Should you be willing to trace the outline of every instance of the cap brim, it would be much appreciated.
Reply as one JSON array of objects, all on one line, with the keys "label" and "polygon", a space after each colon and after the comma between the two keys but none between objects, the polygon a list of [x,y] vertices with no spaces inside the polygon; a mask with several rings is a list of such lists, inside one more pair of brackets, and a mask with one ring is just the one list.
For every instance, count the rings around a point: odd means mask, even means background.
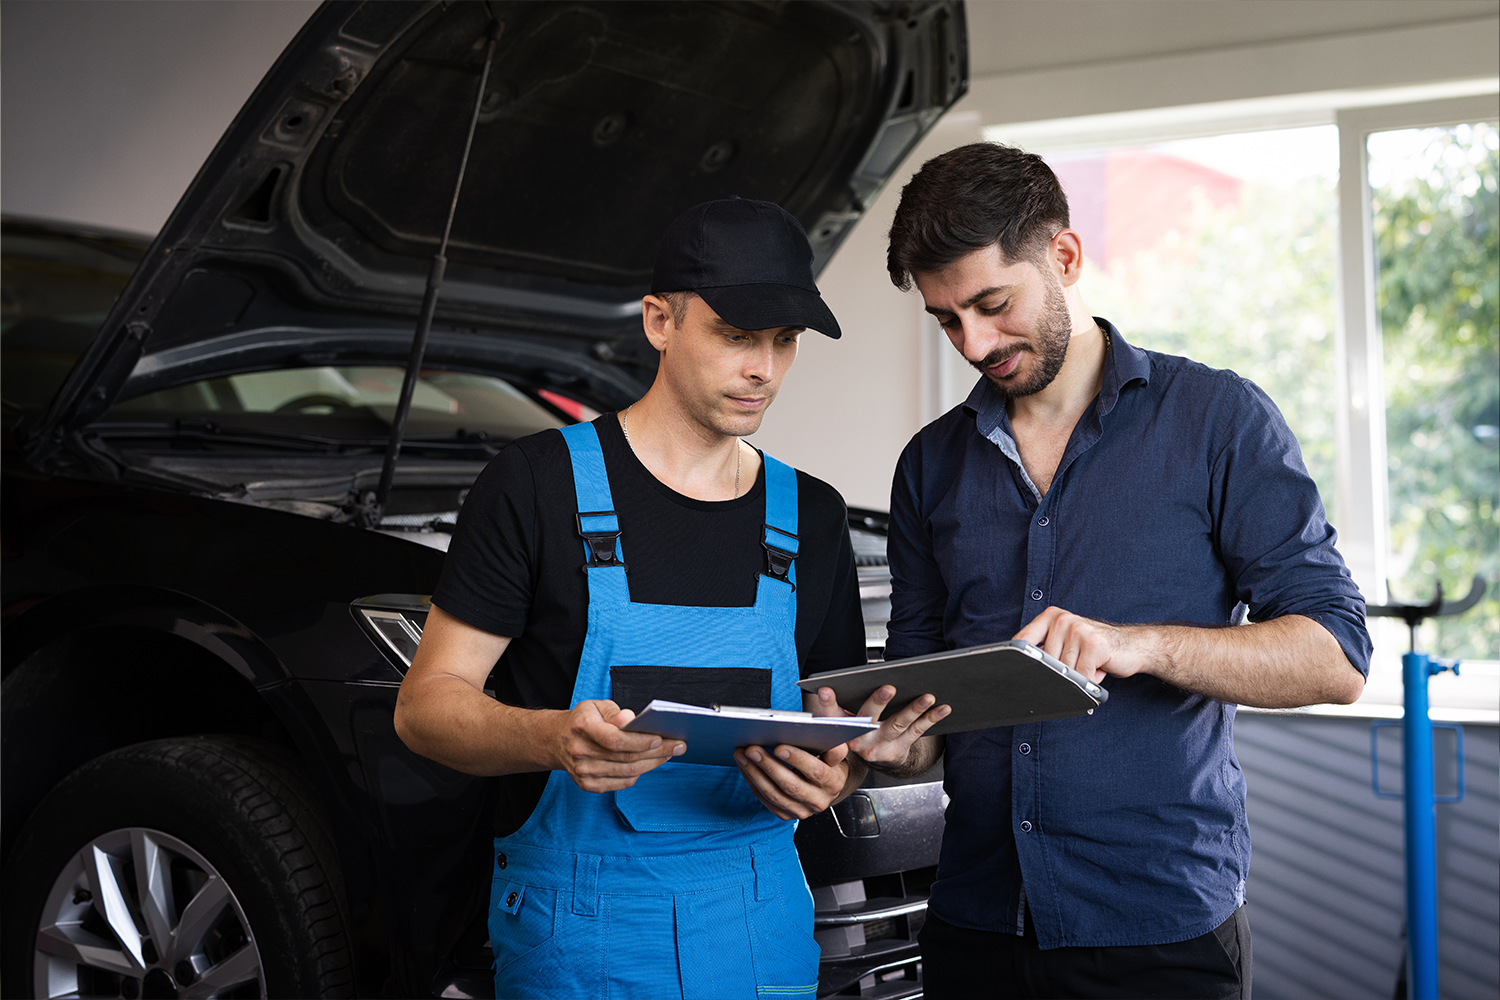
[{"label": "cap brim", "polygon": [[833,339],[841,338],[841,330],[835,318],[819,294],[794,285],[769,283],[699,288],[694,290],[723,320],[743,330],[760,330],[792,326],[812,329]]}]

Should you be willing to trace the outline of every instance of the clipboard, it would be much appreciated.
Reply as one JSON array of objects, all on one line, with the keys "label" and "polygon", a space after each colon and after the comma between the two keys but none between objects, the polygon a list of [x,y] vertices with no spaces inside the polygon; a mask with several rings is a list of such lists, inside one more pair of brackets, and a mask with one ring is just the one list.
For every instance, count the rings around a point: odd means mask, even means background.
[{"label": "clipboard", "polygon": [[781,744],[788,744],[818,754],[879,727],[867,717],[815,717],[809,712],[723,706],[702,707],[657,699],[650,702],[638,716],[622,728],[627,731],[650,733],[686,742],[686,752],[673,761],[736,767],[733,757],[734,748],[755,745],[770,749]]},{"label": "clipboard", "polygon": [[949,704],[953,711],[928,730],[928,734],[953,733],[1093,714],[1108,698],[1107,691],[1029,642],[1011,640],[998,643],[818,673],[799,681],[798,686],[811,693],[824,686],[834,689],[841,706],[858,708],[880,686],[891,683],[898,693],[884,715],[891,715],[924,693],[936,695],[936,705]]}]

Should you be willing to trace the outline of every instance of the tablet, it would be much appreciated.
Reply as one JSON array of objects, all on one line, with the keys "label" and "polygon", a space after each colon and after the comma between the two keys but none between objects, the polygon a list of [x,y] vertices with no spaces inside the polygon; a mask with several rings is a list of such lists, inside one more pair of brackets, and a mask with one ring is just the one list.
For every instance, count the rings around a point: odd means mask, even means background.
[{"label": "tablet", "polygon": [[893,685],[898,693],[884,716],[888,717],[924,693],[936,695],[936,705],[949,704],[953,711],[927,731],[931,734],[961,732],[1091,714],[1108,699],[1108,692],[1028,641],[1009,641],[813,674],[797,683],[809,693],[826,686],[834,690],[842,707],[857,712],[872,693],[883,684]]}]

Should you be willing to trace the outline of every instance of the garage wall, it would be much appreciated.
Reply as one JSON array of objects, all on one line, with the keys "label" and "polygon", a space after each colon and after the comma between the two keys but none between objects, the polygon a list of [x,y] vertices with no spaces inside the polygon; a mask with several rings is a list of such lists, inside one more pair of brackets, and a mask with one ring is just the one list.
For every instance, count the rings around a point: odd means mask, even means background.
[{"label": "garage wall", "polygon": [[82,223],[154,235],[260,79],[318,5],[316,0],[194,3],[153,0],[74,0],[64,3],[3,1],[0,7],[0,205],[6,213]]}]

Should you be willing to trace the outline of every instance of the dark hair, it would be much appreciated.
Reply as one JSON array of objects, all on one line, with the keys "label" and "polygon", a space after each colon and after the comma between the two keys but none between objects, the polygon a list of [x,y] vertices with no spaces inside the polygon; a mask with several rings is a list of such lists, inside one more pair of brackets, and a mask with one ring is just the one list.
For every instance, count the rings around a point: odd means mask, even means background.
[{"label": "dark hair", "polygon": [[683,290],[679,291],[661,292],[653,293],[668,303],[675,325],[681,327],[692,299],[699,297],[694,290]]},{"label": "dark hair", "polygon": [[1038,261],[1055,233],[1069,225],[1068,201],[1056,177],[1040,156],[997,143],[977,143],[960,147],[929,160],[905,186],[889,234],[888,271],[896,287],[909,290],[913,273],[940,270],[975,250],[999,244],[1005,261]]}]

